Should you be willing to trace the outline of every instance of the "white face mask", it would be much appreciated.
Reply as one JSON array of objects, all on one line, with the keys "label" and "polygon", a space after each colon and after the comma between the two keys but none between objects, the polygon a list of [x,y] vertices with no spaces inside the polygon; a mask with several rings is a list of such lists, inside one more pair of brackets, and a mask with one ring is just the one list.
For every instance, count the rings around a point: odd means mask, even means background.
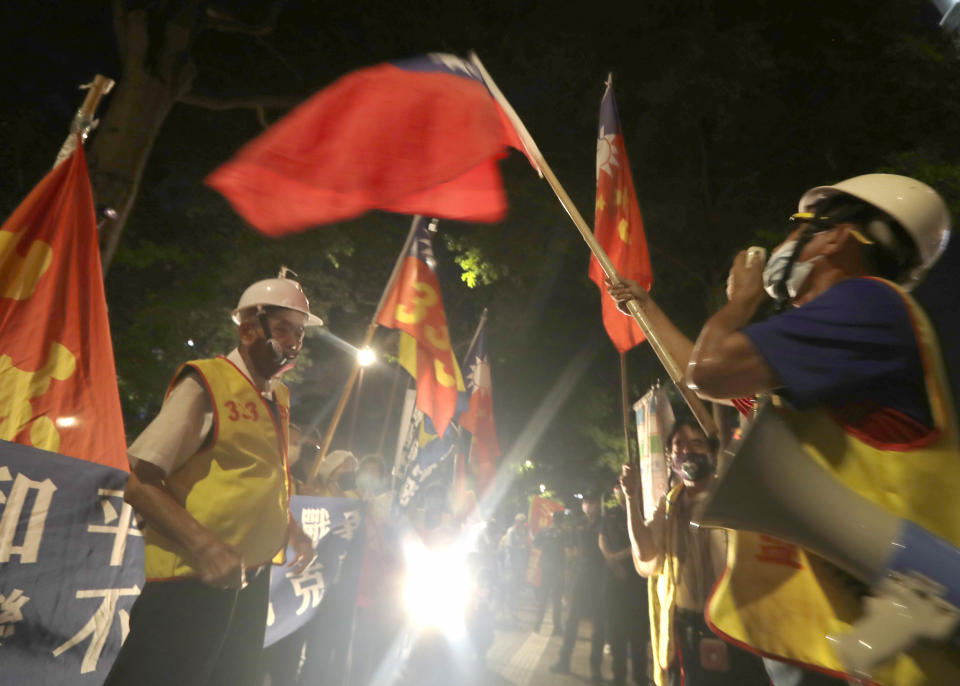
[{"label": "white face mask", "polygon": [[[791,256],[797,245],[797,241],[793,240],[784,243],[772,253],[763,271],[763,281],[764,289],[771,298],[777,301],[781,300],[777,288],[787,268]],[[814,265],[813,260],[804,262],[798,261],[794,263],[786,282],[789,299],[794,299],[810,275]]]}]

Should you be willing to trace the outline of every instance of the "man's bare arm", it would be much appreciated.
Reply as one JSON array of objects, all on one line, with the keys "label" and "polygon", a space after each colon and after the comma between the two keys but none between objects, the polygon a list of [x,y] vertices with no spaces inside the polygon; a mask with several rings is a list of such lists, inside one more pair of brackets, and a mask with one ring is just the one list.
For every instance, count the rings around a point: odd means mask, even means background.
[{"label": "man's bare arm", "polygon": [[626,501],[628,530],[631,542],[631,551],[635,569],[640,576],[650,577],[657,573],[661,565],[662,550],[658,547],[651,528],[645,523],[641,510],[640,485],[639,473],[636,466],[632,464],[625,464],[622,468],[620,482]]},{"label": "man's bare arm", "polygon": [[765,298],[761,275],[762,271],[758,265],[746,266],[746,250],[736,257],[728,282],[729,302],[707,321],[698,338],[687,371],[687,384],[704,397],[722,399],[749,396],[775,389],[779,385],[774,371],[756,349],[747,336],[739,331],[751,320],[760,304]]},{"label": "man's bare arm", "polygon": [[137,460],[126,487],[124,498],[150,526],[185,549],[193,558],[197,565],[201,580],[210,586],[240,588],[243,582],[243,562],[240,553],[202,526],[171,494],[164,485],[165,474],[162,469],[148,462]]}]

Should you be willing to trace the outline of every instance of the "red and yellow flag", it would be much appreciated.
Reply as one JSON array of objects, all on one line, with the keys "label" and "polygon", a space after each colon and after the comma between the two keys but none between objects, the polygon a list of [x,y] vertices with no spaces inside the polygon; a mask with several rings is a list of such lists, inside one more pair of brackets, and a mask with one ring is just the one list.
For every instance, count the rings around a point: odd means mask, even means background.
[{"label": "red and yellow flag", "polygon": [[93,199],[83,147],[78,145],[76,151],[40,182],[0,228],[0,438],[127,470],[126,444],[101,272]]},{"label": "red and yellow flag", "polygon": [[419,216],[414,219],[414,236],[395,285],[389,294],[377,320],[378,325],[401,331],[399,357],[400,364],[415,378],[417,389],[417,407],[432,420],[438,436],[442,437],[456,410],[458,393],[465,390],[460,370],[452,349],[438,280],[435,272],[429,221]]},{"label": "red and yellow flag", "polygon": [[[638,282],[648,291],[652,285],[652,272],[641,212],[637,200],[612,87],[612,80],[608,80],[600,111],[600,124],[597,143],[597,192],[594,229],[596,237],[621,275]],[[617,349],[622,353],[644,341],[645,337],[636,322],[621,313],[607,293],[603,281],[605,275],[596,258],[592,256],[588,275],[599,286],[601,293],[603,322],[609,336]]]}]

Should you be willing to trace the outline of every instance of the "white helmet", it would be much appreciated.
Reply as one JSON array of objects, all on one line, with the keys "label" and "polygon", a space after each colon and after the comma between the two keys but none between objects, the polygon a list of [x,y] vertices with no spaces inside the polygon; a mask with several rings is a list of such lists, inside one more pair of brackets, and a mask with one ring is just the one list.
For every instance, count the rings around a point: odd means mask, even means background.
[{"label": "white helmet", "polygon": [[248,287],[241,296],[238,304],[232,313],[233,323],[240,324],[240,313],[244,310],[261,306],[280,307],[297,311],[307,316],[306,326],[320,326],[324,323],[321,318],[310,313],[309,302],[298,282],[286,277],[287,273],[293,273],[285,267],[282,267],[278,277],[259,281]]},{"label": "white helmet", "polygon": [[799,212],[808,212],[819,200],[840,194],[845,194],[863,201],[890,215],[906,230],[916,246],[919,256],[919,263],[900,284],[909,290],[913,288],[936,262],[945,248],[950,236],[950,217],[946,204],[936,191],[924,183],[901,175],[876,173],[854,177],[830,186],[821,186],[810,189],[800,199]]}]

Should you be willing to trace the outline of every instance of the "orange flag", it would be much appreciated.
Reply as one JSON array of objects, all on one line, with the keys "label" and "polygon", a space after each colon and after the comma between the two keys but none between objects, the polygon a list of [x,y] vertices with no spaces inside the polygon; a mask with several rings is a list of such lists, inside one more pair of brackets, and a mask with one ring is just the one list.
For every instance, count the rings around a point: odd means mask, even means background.
[{"label": "orange flag", "polygon": [[79,145],[74,153],[45,176],[0,228],[0,438],[127,470],[126,445],[101,271],[93,199],[83,146]]},{"label": "orange flag", "polygon": [[417,391],[417,407],[430,418],[439,436],[443,437],[448,426],[456,411],[458,394],[465,390],[460,370],[452,349],[438,281],[434,268],[435,263],[428,220],[418,216],[414,218],[415,234],[395,285],[386,300],[377,320],[378,325],[401,330],[399,362],[415,379]]},{"label": "orange flag", "polygon": [[[597,143],[597,191],[594,234],[620,274],[638,282],[648,291],[652,285],[652,273],[641,213],[638,205],[610,78],[601,103],[599,132]],[[599,286],[601,293],[603,322],[610,339],[622,354],[645,340],[641,329],[632,318],[621,313],[607,293],[603,281],[605,275],[596,258],[592,256],[588,276]]]}]

